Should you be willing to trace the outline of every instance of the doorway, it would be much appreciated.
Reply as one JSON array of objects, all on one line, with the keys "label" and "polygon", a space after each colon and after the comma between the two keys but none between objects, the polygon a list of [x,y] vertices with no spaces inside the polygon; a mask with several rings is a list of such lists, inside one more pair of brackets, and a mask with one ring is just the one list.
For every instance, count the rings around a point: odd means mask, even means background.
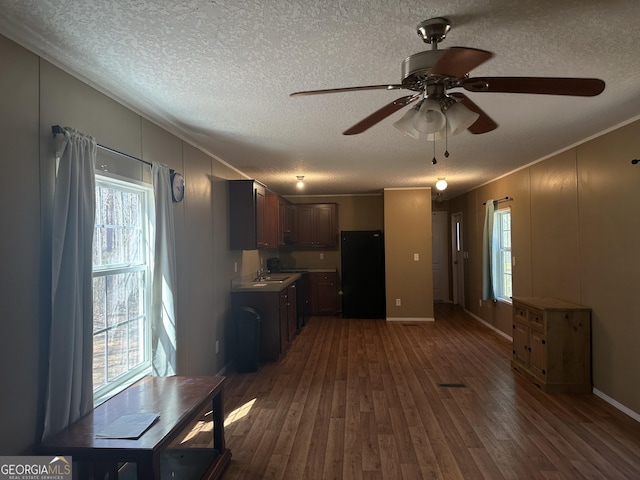
[{"label": "doorway", "polygon": [[464,307],[464,260],[463,237],[463,214],[460,212],[451,215],[452,261],[452,269],[453,303]]},{"label": "doorway", "polygon": [[432,219],[432,261],[433,283],[433,298],[435,302],[450,302],[449,287],[448,244],[448,213],[443,211],[434,211]]}]

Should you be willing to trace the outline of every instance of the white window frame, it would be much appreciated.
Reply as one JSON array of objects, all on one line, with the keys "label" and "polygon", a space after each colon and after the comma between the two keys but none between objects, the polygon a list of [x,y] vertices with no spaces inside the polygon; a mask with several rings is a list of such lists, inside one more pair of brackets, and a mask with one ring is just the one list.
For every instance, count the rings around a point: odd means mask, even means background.
[{"label": "white window frame", "polygon": [[[151,187],[134,181],[128,181],[102,175],[96,173],[96,192],[99,187],[112,188],[141,195],[140,216],[140,221],[142,229],[139,249],[140,247],[143,253],[139,262],[132,264],[109,265],[105,266],[93,265],[92,274],[94,279],[100,277],[125,273],[142,272],[146,280],[143,292],[143,316],[144,328],[143,350],[144,360],[140,363],[108,381],[108,369],[105,365],[105,375],[107,382],[99,386],[94,386],[94,405],[98,405],[141,378],[151,373],[151,294],[152,290],[151,279],[151,262],[153,255],[151,244],[150,216],[152,212],[153,191]],[[93,332],[94,336],[110,328],[106,327]]]},{"label": "white window frame", "polygon": [[[512,257],[512,239],[511,235],[512,229],[512,219],[510,206],[494,211],[493,227],[494,225],[493,239],[493,280],[494,292],[496,299],[507,303],[511,303],[513,280]],[[503,232],[509,231],[508,245],[504,240]],[[505,224],[504,220],[507,215],[509,218],[509,228],[505,230]],[[508,283],[504,281],[508,279]]]}]

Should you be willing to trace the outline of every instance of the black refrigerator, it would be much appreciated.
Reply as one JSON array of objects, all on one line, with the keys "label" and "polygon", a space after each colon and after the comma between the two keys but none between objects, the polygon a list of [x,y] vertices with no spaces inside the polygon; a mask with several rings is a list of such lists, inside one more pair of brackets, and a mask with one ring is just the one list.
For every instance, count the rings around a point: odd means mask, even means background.
[{"label": "black refrigerator", "polygon": [[341,231],[341,238],[342,308],[342,318],[370,318],[375,319],[386,318],[384,241],[381,229],[373,231]]}]

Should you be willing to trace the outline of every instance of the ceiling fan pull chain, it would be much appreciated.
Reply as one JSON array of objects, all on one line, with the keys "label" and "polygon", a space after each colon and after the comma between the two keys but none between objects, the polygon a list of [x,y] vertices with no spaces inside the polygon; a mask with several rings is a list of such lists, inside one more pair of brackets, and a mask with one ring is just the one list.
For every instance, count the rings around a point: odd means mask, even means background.
[{"label": "ceiling fan pull chain", "polygon": [[436,142],[434,138],[433,145],[433,154],[432,165],[438,164],[437,163],[437,162],[435,154],[436,148],[435,146]]},{"label": "ceiling fan pull chain", "polygon": [[445,115],[445,150],[444,154],[445,158],[448,158],[449,157],[448,146],[448,120]]}]

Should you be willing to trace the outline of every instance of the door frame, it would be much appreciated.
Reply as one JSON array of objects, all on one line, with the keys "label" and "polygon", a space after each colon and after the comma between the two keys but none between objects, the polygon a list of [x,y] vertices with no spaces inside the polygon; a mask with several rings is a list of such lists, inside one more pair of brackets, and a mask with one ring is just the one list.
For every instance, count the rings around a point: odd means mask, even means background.
[{"label": "door frame", "polygon": [[[433,281],[434,300],[448,303],[451,302],[450,274],[449,261],[449,250],[447,245],[448,237],[447,226],[448,228],[449,217],[447,211],[432,211],[432,269]],[[440,285],[436,285],[436,277],[433,273],[436,270],[433,268],[435,259],[438,262],[440,275],[438,277]],[[437,288],[441,289],[443,298],[437,300],[435,292]],[[434,246],[438,246],[441,248],[434,250]],[[435,225],[439,226],[436,229]]]},{"label": "door frame", "polygon": [[464,264],[463,223],[463,212],[451,213],[451,257],[452,263],[451,267],[452,275],[452,298],[454,305],[460,305],[464,307],[465,296],[464,295]]}]

